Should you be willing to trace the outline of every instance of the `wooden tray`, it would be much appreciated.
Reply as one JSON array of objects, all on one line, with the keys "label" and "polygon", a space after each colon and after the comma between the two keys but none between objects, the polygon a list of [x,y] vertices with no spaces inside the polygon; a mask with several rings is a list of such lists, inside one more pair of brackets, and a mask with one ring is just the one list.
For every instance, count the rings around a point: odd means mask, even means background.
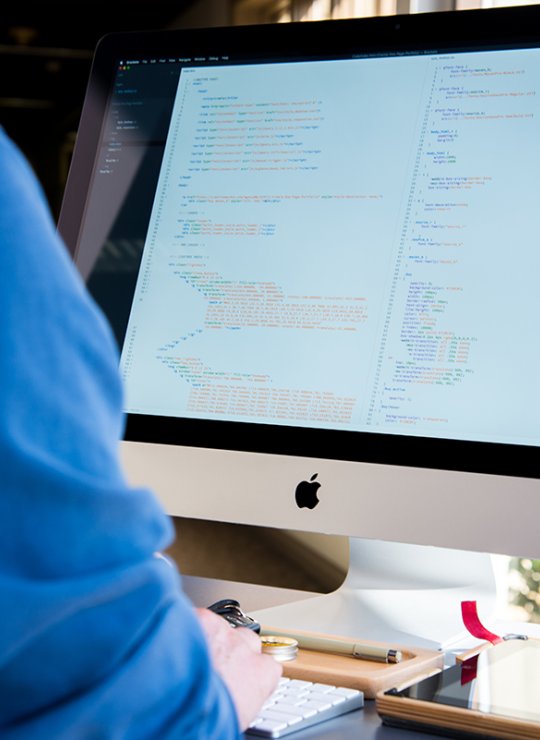
[{"label": "wooden tray", "polygon": [[[442,668],[444,658],[442,652],[418,648],[407,647],[397,644],[392,644],[393,648],[401,650],[403,655],[401,662],[394,664],[388,664],[351,657],[300,649],[295,660],[283,662],[283,675],[290,678],[326,683],[362,690],[366,698],[374,698],[378,691],[401,685],[414,679],[434,672]],[[329,635],[295,630],[295,634],[322,637],[329,637],[351,641],[356,641],[371,645],[381,645],[381,643],[365,640],[359,637]],[[265,625],[264,628],[267,633],[272,633],[272,627]]]}]

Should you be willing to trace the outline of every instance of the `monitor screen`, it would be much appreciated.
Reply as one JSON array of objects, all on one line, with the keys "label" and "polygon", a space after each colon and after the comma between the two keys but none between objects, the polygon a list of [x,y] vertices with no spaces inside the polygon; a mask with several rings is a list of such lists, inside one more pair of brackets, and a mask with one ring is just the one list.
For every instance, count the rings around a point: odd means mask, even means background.
[{"label": "monitor screen", "polygon": [[[540,10],[524,8],[319,23],[111,35],[98,46],[59,228],[91,290],[115,330],[126,391],[127,437],[135,451],[129,464],[154,485],[172,513],[421,544],[532,555],[540,554],[535,530],[524,511],[540,513],[537,369],[540,365],[537,225],[540,81]],[[150,445],[154,463],[142,462],[141,451]],[[193,475],[183,487],[192,454]]]},{"label": "monitor screen", "polygon": [[[506,443],[539,446],[540,436],[535,398],[540,345],[530,339],[540,308],[535,185],[540,149],[536,146],[539,99],[535,96],[540,49],[483,51],[269,63],[184,66],[179,80],[122,349],[121,363],[129,413]],[[125,106],[113,107],[136,93],[141,60],[118,73],[110,116],[125,127]],[[139,123],[131,113],[130,130]]]}]

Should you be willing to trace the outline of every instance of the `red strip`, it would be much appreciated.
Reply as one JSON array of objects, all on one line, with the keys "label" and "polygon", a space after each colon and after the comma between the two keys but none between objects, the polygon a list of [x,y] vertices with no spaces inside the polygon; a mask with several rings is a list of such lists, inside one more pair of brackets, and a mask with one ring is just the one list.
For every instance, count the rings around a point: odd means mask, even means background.
[{"label": "red strip", "polygon": [[480,621],[477,611],[477,601],[461,601],[461,607],[463,622],[469,633],[478,638],[489,641],[493,644],[496,644],[503,641],[503,638],[491,632],[484,627]]},{"label": "red strip", "polygon": [[461,685],[463,686],[469,683],[474,680],[477,676],[477,670],[478,654],[470,658],[462,663],[461,672]]}]

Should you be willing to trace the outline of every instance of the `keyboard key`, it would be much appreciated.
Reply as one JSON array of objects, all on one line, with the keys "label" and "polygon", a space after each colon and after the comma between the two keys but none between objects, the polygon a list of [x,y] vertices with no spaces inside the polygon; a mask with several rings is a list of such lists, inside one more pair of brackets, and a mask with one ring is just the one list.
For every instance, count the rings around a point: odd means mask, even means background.
[{"label": "keyboard key", "polygon": [[330,702],[323,702],[313,699],[311,699],[304,704],[299,707],[304,715],[307,709],[312,710],[319,712],[330,709],[332,705]]},{"label": "keyboard key", "polygon": [[254,730],[258,731],[254,734],[259,734],[270,737],[281,737],[283,734],[277,734],[287,729],[287,724],[281,721],[265,720],[261,718],[255,721],[250,727],[247,732],[249,733]]},{"label": "keyboard key", "polygon": [[301,709],[297,705],[291,704],[284,702],[279,701],[272,705],[272,709],[277,712],[282,712],[291,715],[291,714],[301,718],[302,714]]},{"label": "keyboard key", "polygon": [[271,720],[275,721],[284,722],[288,725],[293,725],[302,720],[302,716],[290,712],[278,709],[274,709],[266,710],[262,711],[260,716],[264,720]]},{"label": "keyboard key", "polygon": [[310,692],[309,697],[310,700],[320,702],[326,704],[332,704],[332,696],[333,696],[331,692],[325,693],[321,692],[319,690]]},{"label": "keyboard key", "polygon": [[265,737],[280,738],[297,731],[363,707],[363,693],[357,690],[333,686],[329,684],[315,683],[294,679],[282,678],[277,688],[261,710],[259,717],[252,724],[246,733]]},{"label": "keyboard key", "polygon": [[336,687],[329,684],[318,683],[314,683],[313,686],[313,690],[319,692],[323,693],[327,693],[336,689]]}]

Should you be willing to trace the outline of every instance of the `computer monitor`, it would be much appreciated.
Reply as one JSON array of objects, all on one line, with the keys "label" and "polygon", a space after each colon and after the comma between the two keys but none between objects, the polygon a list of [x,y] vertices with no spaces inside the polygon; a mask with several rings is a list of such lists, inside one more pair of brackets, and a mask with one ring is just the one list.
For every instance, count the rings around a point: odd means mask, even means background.
[{"label": "computer monitor", "polygon": [[428,637],[441,645],[459,626],[459,598],[478,598],[486,615],[493,588],[485,552],[540,556],[539,411],[538,173],[540,169],[540,9],[532,7],[301,24],[120,34],[104,37],[96,53],[59,226],[91,291],[107,315],[117,337],[126,392],[125,466],[132,481],[152,486],[171,515],[344,535],[353,538],[353,569],[342,589],[306,609],[263,614],[266,623],[383,638],[392,625],[402,642]]}]

